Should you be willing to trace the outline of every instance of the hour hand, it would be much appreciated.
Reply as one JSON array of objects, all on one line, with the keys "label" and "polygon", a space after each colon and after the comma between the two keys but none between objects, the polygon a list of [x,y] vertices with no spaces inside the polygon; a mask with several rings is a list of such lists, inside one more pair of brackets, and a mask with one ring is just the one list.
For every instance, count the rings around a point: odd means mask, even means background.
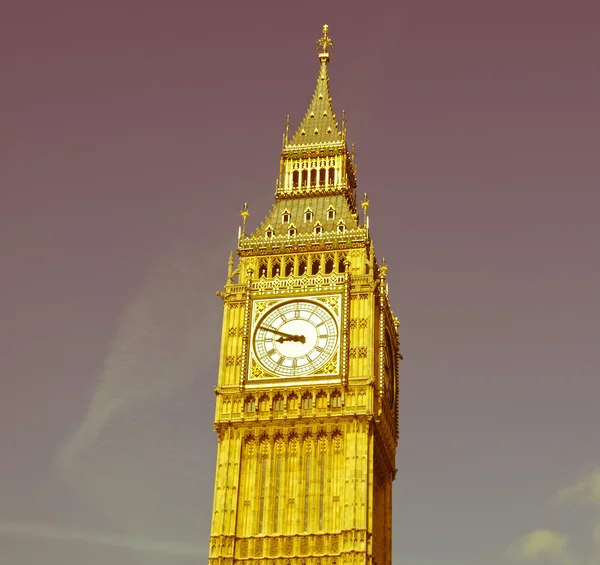
[{"label": "hour hand", "polygon": [[286,341],[290,341],[297,342],[305,343],[305,337],[301,335],[290,335],[286,337],[282,336],[275,340],[276,341],[280,343],[282,343]]}]

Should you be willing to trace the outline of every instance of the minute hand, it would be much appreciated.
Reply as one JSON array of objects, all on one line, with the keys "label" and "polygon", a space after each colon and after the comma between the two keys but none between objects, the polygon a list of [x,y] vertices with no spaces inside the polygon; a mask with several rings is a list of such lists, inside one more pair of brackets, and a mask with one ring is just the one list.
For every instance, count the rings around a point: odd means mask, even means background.
[{"label": "minute hand", "polygon": [[275,329],[263,326],[260,326],[260,328],[273,333],[281,336],[286,339],[290,341],[299,341],[302,343],[306,342],[305,341],[305,337],[304,336],[294,335],[286,333],[276,330]]}]

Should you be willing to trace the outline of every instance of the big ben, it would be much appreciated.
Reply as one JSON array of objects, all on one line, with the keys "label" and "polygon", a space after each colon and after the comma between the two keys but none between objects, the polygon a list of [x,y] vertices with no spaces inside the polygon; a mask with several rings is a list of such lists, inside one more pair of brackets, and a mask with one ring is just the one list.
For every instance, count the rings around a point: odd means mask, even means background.
[{"label": "big ben", "polygon": [[332,43],[326,25],[318,42],[319,75],[308,110],[294,133],[288,120],[284,135],[274,205],[254,232],[248,229],[248,207],[244,205],[236,258],[230,255],[226,285],[220,294],[224,307],[215,421],[218,443],[209,561],[211,565],[257,564],[292,565],[392,564],[392,482],[396,475],[395,456],[399,432],[399,322],[389,304],[385,261],[378,261],[369,229],[367,195],[358,202],[354,151],[347,146],[345,117],[338,121],[331,101],[328,71]]}]

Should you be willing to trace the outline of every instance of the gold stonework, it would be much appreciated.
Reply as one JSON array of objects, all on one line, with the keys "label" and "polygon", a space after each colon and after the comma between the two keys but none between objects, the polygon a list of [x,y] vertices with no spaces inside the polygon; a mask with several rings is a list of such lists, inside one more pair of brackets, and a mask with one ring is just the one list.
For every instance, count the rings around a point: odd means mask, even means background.
[{"label": "gold stonework", "polygon": [[387,266],[377,260],[369,230],[367,198],[357,207],[356,165],[346,143],[345,112],[339,126],[330,97],[328,68],[332,43],[325,25],[319,44],[319,75],[308,109],[292,135],[287,116],[274,206],[254,232],[247,231],[248,203],[242,207],[236,262],[230,255],[225,288],[218,292],[224,304],[215,418],[218,445],[209,557],[209,565],[267,564],[272,565],[390,565],[392,561],[392,482],[396,476],[395,455],[398,441],[400,325],[388,302]]}]

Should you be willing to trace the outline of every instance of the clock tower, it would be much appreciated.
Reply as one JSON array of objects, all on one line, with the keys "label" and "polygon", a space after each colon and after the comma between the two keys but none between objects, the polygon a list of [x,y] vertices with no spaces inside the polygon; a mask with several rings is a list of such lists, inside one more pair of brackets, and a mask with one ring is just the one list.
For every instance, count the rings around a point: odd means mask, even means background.
[{"label": "clock tower", "polygon": [[236,260],[230,255],[226,287],[218,293],[225,302],[216,401],[215,427],[218,443],[209,561],[211,565],[257,564],[296,565],[391,564],[392,528],[392,482],[396,474],[395,455],[398,439],[398,398],[399,322],[389,306],[385,261],[378,262],[369,230],[367,194],[358,208],[354,152],[347,149],[344,114],[340,125],[333,110],[329,88],[328,67],[332,43],[326,25],[318,42],[320,67],[316,88],[305,116],[292,136],[287,120],[273,207],[262,223],[252,233],[247,233],[248,208],[244,204]]}]

